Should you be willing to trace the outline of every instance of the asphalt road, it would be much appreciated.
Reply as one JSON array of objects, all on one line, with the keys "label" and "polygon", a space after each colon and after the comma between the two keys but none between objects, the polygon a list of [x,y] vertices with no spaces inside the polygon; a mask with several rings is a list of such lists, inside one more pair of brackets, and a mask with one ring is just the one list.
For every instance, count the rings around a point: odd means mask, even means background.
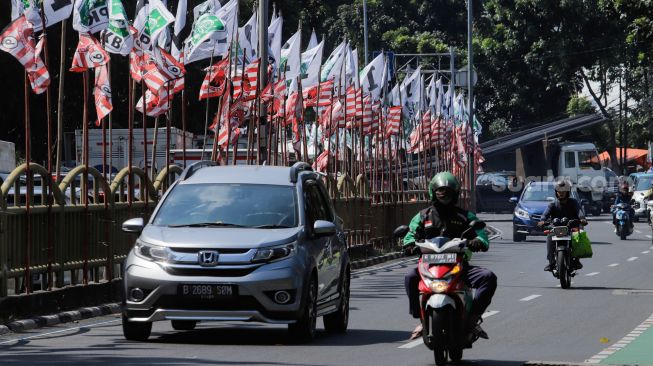
[{"label": "asphalt road", "polygon": [[[407,313],[407,303],[403,286],[403,275],[415,261],[400,260],[357,272],[353,277],[350,328],[345,335],[328,335],[320,328],[316,340],[310,345],[290,345],[285,327],[256,324],[222,323],[201,323],[195,331],[178,332],[173,330],[168,322],[155,323],[150,341],[146,343],[127,342],[123,339],[118,316],[108,316],[0,337],[0,360],[2,365],[53,365],[82,363],[86,365],[351,365],[433,365],[433,355],[420,341],[408,343],[407,339],[416,322]],[[490,340],[478,340],[473,349],[465,351],[465,364],[503,366],[521,365],[525,360],[549,360],[580,362],[587,360],[629,333],[653,313],[653,252],[650,227],[637,223],[635,234],[626,241],[619,240],[613,232],[607,215],[592,219],[587,229],[594,244],[594,258],[583,260],[585,267],[575,278],[571,290],[562,290],[554,277],[541,269],[546,265],[544,238],[531,238],[525,243],[512,243],[510,222],[494,222],[490,224],[506,234],[492,241],[490,252],[474,255],[474,264],[488,267],[498,275],[499,287],[485,319],[484,328],[489,334]]]}]

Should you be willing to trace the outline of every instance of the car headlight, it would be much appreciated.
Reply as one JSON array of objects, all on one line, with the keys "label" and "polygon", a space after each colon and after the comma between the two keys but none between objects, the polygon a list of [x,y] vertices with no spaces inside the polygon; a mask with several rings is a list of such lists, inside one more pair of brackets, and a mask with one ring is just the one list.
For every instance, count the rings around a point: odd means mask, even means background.
[{"label": "car headlight", "polygon": [[136,255],[142,258],[153,261],[162,262],[167,262],[171,258],[171,254],[169,248],[161,246],[154,245],[137,240],[135,244],[134,251]]},{"label": "car headlight", "polygon": [[257,250],[253,257],[251,261],[254,262],[268,262],[278,260],[284,258],[290,257],[296,253],[296,246],[295,242],[290,244],[285,244],[277,246],[261,248]]},{"label": "car headlight", "polygon": [[528,212],[520,208],[516,208],[514,212],[515,216],[516,216],[523,219],[528,219],[530,218]]}]

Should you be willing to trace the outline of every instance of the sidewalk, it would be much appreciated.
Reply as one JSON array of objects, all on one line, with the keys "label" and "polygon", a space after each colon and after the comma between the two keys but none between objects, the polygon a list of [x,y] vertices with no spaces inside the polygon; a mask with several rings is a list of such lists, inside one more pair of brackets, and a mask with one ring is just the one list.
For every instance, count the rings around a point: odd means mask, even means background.
[{"label": "sidewalk", "polygon": [[609,364],[623,364],[643,366],[653,366],[653,353],[650,348],[653,344],[653,315],[652,315],[627,335],[617,342],[586,361],[587,363],[604,365]]}]

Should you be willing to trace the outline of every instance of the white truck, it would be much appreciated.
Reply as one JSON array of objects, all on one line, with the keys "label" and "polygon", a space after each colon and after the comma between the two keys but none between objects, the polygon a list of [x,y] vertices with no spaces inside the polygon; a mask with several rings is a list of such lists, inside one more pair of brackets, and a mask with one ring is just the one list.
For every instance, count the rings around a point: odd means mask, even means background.
[{"label": "white truck", "polygon": [[[89,129],[89,165],[102,172],[103,160],[103,150],[106,150],[107,171],[114,173],[119,171],[128,165],[129,129],[112,129],[113,142],[110,141],[108,129],[106,133],[106,143],[110,148],[104,149],[103,134],[102,129]],[[148,170],[154,168],[159,171],[166,166],[166,128],[159,128],[157,134],[156,159],[154,167],[152,163],[152,150],[154,139],[154,128],[147,129],[147,156],[144,155],[144,136],[142,128],[133,129],[132,160],[132,165],[143,168],[147,165]],[[190,150],[193,146],[193,134],[173,127],[170,130],[170,150],[182,149],[184,138],[186,141],[186,147]],[[75,130],[76,162],[80,166],[83,162],[83,139],[82,130]],[[170,163],[174,162],[173,154],[170,154]]]},{"label": "white truck", "polygon": [[[12,142],[4,141],[0,141],[0,174],[7,175],[13,171],[16,167],[15,144]],[[0,177],[0,181],[5,178]]]}]

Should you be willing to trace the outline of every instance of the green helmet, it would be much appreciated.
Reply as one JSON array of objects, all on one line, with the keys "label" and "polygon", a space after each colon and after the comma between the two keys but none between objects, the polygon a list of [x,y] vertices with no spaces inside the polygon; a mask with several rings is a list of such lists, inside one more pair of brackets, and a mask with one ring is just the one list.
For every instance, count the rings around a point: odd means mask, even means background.
[{"label": "green helmet", "polygon": [[435,191],[440,188],[445,187],[450,188],[454,195],[452,202],[455,203],[457,202],[460,192],[460,184],[457,178],[450,172],[446,171],[447,172],[441,172],[435,175],[432,179],[429,184],[429,196],[432,202],[436,202],[436,196]]}]

